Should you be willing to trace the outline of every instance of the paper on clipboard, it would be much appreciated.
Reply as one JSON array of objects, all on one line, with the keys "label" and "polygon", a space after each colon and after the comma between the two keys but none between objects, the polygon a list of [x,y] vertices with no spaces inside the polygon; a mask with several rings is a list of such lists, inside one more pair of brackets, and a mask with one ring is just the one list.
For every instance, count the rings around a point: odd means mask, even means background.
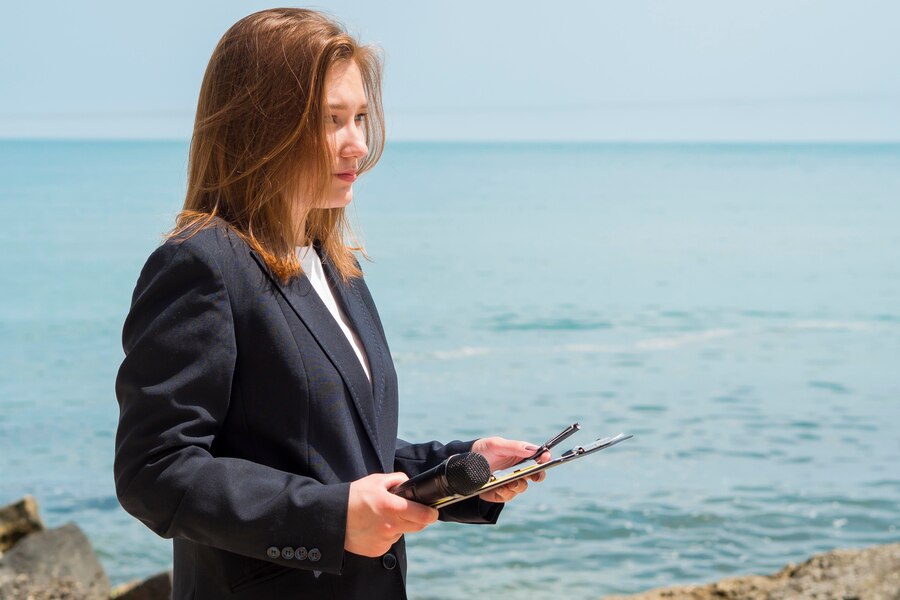
[{"label": "paper on clipboard", "polygon": [[469,495],[457,495],[443,498],[429,506],[439,509],[481,494],[512,482],[578,459],[606,448],[633,437],[633,435],[621,433],[615,436],[599,439],[592,443],[584,446],[577,446],[559,456],[545,463],[531,465],[519,468],[506,473],[497,473],[481,488]]}]

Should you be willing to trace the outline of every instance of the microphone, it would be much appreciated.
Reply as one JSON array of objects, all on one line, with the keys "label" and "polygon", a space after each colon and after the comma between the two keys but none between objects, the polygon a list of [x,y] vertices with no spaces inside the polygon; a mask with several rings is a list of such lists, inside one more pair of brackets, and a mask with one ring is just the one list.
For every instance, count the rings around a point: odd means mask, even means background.
[{"label": "microphone", "polygon": [[489,463],[483,455],[473,452],[467,452],[453,455],[438,465],[390,489],[389,491],[404,498],[428,505],[448,496],[472,494],[490,480],[491,474]]}]

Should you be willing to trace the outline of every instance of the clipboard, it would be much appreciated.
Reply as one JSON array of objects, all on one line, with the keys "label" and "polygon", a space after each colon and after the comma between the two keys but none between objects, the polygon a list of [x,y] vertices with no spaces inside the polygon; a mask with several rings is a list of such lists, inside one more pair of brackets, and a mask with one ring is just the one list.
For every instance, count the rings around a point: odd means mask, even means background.
[{"label": "clipboard", "polygon": [[467,495],[456,495],[443,498],[430,505],[438,510],[464,500],[474,497],[522,478],[565,464],[569,463],[619,443],[634,436],[622,433],[615,436],[598,439],[587,445],[574,447],[561,455],[545,463],[535,464],[516,469],[516,467],[526,461],[536,459],[543,453],[578,431],[580,427],[579,423],[575,423],[541,446],[535,454],[514,465],[505,471],[494,474],[489,481],[476,491]]}]

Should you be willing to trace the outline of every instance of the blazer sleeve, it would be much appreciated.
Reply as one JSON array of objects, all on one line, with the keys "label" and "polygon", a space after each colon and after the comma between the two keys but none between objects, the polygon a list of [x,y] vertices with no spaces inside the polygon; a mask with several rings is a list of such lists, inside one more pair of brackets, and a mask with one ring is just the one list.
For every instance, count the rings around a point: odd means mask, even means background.
[{"label": "blazer sleeve", "polygon": [[[191,239],[181,243],[169,241],[150,256],[139,278],[123,331],[124,358],[115,384],[121,412],[116,436],[114,471],[117,496],[124,509],[164,538],[179,538],[287,566],[339,573],[343,562],[349,483],[331,485],[239,458],[216,456],[210,451],[228,411],[237,353],[231,302],[222,273],[214,258]],[[322,558],[316,562],[285,559],[276,551],[285,546],[319,547]]]},{"label": "blazer sleeve", "polygon": [[[434,441],[415,445],[398,438],[394,466],[395,470],[403,472],[412,477],[433,467],[454,454],[471,451],[474,441],[454,441],[445,445]],[[495,524],[504,506],[504,503],[493,503],[474,497],[439,510],[440,521],[479,524]]]}]

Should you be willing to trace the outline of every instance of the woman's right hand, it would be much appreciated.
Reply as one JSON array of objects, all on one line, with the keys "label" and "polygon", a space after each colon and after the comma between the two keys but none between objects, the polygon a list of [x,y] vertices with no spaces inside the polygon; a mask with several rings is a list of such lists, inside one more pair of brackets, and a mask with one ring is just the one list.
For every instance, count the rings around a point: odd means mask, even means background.
[{"label": "woman's right hand", "polygon": [[438,516],[437,510],[391,493],[389,489],[406,481],[409,476],[400,472],[386,474],[373,474],[350,483],[347,522],[344,546],[345,550],[362,556],[375,557],[383,555],[403,534],[420,531],[437,520]]}]

